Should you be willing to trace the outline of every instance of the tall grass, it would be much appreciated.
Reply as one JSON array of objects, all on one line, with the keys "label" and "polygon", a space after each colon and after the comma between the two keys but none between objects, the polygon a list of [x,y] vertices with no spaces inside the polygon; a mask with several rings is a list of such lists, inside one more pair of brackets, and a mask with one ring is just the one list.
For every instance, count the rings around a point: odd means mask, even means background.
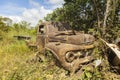
[{"label": "tall grass", "polygon": [[[25,30],[21,30],[17,31],[15,29],[11,29],[8,33],[2,33],[3,40],[0,40],[0,80],[102,80],[103,78],[104,77],[104,80],[119,80],[118,75],[115,79],[114,77],[111,79],[109,77],[111,74],[111,73],[110,72],[108,77],[107,73],[106,69],[100,72],[96,69],[93,70],[94,72],[89,71],[86,67],[86,69],[83,73],[83,75],[79,74],[79,75],[81,75],[76,77],[75,75],[71,76],[66,76],[67,71],[64,70],[54,65],[55,64],[49,61],[53,59],[50,57],[48,61],[49,62],[38,63],[40,62],[32,63],[34,62],[29,63],[25,62],[29,59],[35,57],[35,54],[36,52],[28,48],[24,40],[18,40],[13,37],[14,36],[19,35],[32,36],[32,40],[35,41],[36,38],[34,37],[36,36],[34,32],[36,31]],[[99,48],[95,48],[97,49],[94,49],[94,53],[97,54],[93,56],[97,57],[101,57],[100,56],[101,51],[99,51]],[[106,66],[102,67],[105,68],[106,68]],[[104,75],[105,73],[105,77],[104,76],[103,73]],[[106,76],[108,78],[105,78]],[[115,75],[113,74],[111,75]]]},{"label": "tall grass", "polygon": [[23,31],[25,30],[21,31],[18,31],[20,32],[13,30],[9,31],[9,32],[4,34],[3,38],[4,39],[0,41],[0,80],[44,80],[48,79],[49,80],[61,80],[66,79],[66,77],[64,73],[65,73],[65,70],[61,69],[58,67],[54,65],[49,62],[45,62],[41,63],[37,62],[38,63],[26,63],[27,60],[33,57],[34,57],[35,53],[34,51],[29,49],[26,44],[24,40],[18,40],[13,37],[15,35],[29,35],[33,36],[32,39],[33,40],[35,40],[35,36],[37,36],[30,33],[32,32],[28,33],[30,32],[27,33]]},{"label": "tall grass", "polygon": [[[0,41],[0,79],[3,80],[9,79],[14,80],[18,80],[21,78],[19,77],[13,78],[9,75],[11,75],[15,74],[14,71],[15,69],[15,71],[19,68],[24,67],[26,64],[26,60],[28,59],[29,55],[33,55],[35,52],[29,49],[26,44],[24,40],[19,41],[12,36],[19,35],[31,35],[28,33],[24,32],[24,29],[22,32],[22,30],[18,32],[12,29],[7,33],[2,34],[3,40]],[[22,71],[22,69],[18,70],[21,71]],[[20,78],[18,79],[16,78]]]}]

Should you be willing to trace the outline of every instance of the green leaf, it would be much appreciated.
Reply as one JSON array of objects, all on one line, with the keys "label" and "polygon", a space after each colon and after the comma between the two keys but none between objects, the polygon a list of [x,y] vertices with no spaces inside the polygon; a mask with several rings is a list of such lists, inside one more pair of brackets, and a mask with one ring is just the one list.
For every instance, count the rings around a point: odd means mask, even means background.
[{"label": "green leaf", "polygon": [[91,78],[92,76],[93,75],[89,72],[85,72],[85,76],[86,74],[87,78]]}]

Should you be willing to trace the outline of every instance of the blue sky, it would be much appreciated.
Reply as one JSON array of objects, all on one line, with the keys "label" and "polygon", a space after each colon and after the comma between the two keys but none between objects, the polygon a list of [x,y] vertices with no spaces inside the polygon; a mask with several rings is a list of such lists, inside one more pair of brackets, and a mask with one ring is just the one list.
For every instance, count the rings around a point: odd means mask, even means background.
[{"label": "blue sky", "polygon": [[14,22],[19,22],[23,20],[24,20],[32,24],[33,26],[37,24],[38,20],[42,19],[49,13],[50,13],[55,9],[59,7],[62,7],[62,5],[64,2],[64,0],[0,0],[0,16],[3,16],[11,18],[13,21]]}]

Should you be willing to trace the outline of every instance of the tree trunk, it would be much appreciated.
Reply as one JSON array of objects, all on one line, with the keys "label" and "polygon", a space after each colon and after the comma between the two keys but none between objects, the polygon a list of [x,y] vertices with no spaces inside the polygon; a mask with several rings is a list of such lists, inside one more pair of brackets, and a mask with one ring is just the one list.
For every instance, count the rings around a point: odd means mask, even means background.
[{"label": "tree trunk", "polygon": [[[118,0],[107,0],[106,9],[105,16],[104,16],[103,29],[103,35],[105,35],[106,31],[106,27],[109,26],[110,27],[114,25],[113,21],[114,22],[116,8],[118,5],[117,6]],[[109,25],[107,25],[107,20],[109,20]]]},{"label": "tree trunk", "polygon": [[110,13],[109,14],[110,10],[111,0],[107,0],[106,9],[106,10],[103,23],[103,35],[105,35],[106,31],[105,32],[107,25],[107,20]]},{"label": "tree trunk", "polygon": [[99,12],[97,7],[97,3],[96,0],[93,0],[94,5],[97,17],[97,24],[100,29],[100,19]]}]

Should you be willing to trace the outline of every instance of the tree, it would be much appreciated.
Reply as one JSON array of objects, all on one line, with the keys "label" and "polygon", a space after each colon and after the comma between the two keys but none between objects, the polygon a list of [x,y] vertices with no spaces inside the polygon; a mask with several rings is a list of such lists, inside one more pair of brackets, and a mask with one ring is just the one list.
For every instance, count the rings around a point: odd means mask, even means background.
[{"label": "tree", "polygon": [[10,29],[10,25],[7,24],[10,23],[6,21],[13,21],[11,19],[4,17],[1,16],[0,19],[0,30],[4,32],[8,32]]},{"label": "tree", "polygon": [[65,2],[62,8],[57,8],[59,9],[54,10],[52,14],[48,14],[46,18],[45,16],[45,20],[50,21],[63,21],[69,23],[69,24],[73,29],[78,30],[85,30],[83,31],[87,32],[91,29],[94,29],[95,32],[96,30],[95,34],[99,33],[102,37],[103,33],[105,34],[105,29],[107,29],[107,32],[110,36],[112,32],[112,34],[114,34],[112,30],[109,29],[113,29],[119,26],[120,18],[120,0],[64,0]]},{"label": "tree", "polygon": [[[47,15],[47,20],[57,21],[61,21],[68,22],[71,26],[74,29],[79,30],[83,30],[87,31],[89,28],[93,28],[95,23],[99,23],[99,27],[100,25],[100,23],[103,17],[100,16],[103,15],[103,14],[105,10],[104,10],[104,6],[103,6],[105,2],[105,0],[102,1],[104,2],[102,2],[99,0],[65,0],[65,4],[64,4],[63,8],[59,8],[55,10],[54,10],[52,14]],[[101,8],[102,6],[103,8]],[[97,16],[96,14],[97,12]]]}]

